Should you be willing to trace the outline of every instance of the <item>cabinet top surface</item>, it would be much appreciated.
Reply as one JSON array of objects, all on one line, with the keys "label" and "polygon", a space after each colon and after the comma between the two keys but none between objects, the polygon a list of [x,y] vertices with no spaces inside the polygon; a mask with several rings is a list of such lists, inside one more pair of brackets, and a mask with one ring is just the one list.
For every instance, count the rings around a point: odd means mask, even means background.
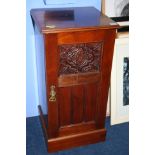
[{"label": "cabinet top surface", "polygon": [[81,29],[86,30],[99,29],[103,29],[118,28],[119,26],[118,24],[109,18],[105,15],[104,15],[99,11],[93,7],[77,7],[73,8],[52,8],[36,9],[32,9],[31,11],[31,15],[35,23],[39,29],[42,33],[53,33],[71,31],[80,31]]}]

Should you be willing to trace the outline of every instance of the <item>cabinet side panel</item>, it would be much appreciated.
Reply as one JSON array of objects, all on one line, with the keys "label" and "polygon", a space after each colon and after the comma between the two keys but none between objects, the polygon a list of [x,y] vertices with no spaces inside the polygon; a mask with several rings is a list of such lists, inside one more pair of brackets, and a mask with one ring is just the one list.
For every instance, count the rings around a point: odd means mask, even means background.
[{"label": "cabinet side panel", "polygon": [[116,31],[115,29],[108,29],[110,30],[106,30],[105,34],[105,38],[103,50],[103,55],[101,68],[102,70],[102,80],[100,84],[99,83],[98,92],[98,100],[96,110],[96,118],[97,128],[103,128],[105,124],[106,111],[107,107],[108,94],[109,90],[110,82],[111,71],[112,63],[113,53],[114,45],[115,41]]},{"label": "cabinet side panel", "polygon": [[35,25],[35,41],[36,55],[37,71],[37,75],[38,87],[39,103],[40,104],[44,115],[47,115],[47,106],[46,89],[46,82],[45,78],[46,80],[45,73],[45,61],[44,44],[44,40],[43,36],[39,31],[37,27]]}]

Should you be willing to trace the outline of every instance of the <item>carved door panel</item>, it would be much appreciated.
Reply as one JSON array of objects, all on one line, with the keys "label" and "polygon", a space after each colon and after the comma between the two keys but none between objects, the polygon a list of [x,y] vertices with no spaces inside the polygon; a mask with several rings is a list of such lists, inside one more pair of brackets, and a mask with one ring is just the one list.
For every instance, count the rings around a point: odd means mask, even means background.
[{"label": "carved door panel", "polygon": [[97,128],[96,122],[97,106],[100,92],[99,87],[101,80],[101,71],[100,73],[102,54],[103,50],[103,42],[90,42],[86,43],[67,44],[59,45],[58,50],[60,55],[59,68],[58,86],[59,110],[59,135],[61,136],[65,135],[76,134],[93,130]]}]

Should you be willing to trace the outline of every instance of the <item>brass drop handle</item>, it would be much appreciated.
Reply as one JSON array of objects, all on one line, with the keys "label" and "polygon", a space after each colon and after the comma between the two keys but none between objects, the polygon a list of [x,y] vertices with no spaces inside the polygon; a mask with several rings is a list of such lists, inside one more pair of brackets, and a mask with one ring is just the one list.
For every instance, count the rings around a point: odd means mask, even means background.
[{"label": "brass drop handle", "polygon": [[53,85],[49,88],[51,88],[49,101],[51,102],[55,102],[56,100],[56,95],[55,86]]}]

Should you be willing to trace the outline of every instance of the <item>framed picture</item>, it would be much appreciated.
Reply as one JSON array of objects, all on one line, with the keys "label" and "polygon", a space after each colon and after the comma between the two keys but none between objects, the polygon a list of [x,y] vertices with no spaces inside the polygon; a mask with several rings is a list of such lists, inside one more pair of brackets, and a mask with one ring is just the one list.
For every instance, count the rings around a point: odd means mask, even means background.
[{"label": "framed picture", "polygon": [[101,9],[103,14],[105,14],[118,23],[121,27],[118,31],[119,32],[129,31],[129,0],[102,0],[102,9]]},{"label": "framed picture", "polygon": [[115,45],[114,53],[112,70],[111,77],[110,95],[111,105],[111,125],[127,122],[129,118],[129,48],[128,50],[129,43],[128,34],[116,38]]},{"label": "framed picture", "polygon": [[129,0],[102,0],[102,13],[103,13],[110,17],[125,17],[129,16]]}]

